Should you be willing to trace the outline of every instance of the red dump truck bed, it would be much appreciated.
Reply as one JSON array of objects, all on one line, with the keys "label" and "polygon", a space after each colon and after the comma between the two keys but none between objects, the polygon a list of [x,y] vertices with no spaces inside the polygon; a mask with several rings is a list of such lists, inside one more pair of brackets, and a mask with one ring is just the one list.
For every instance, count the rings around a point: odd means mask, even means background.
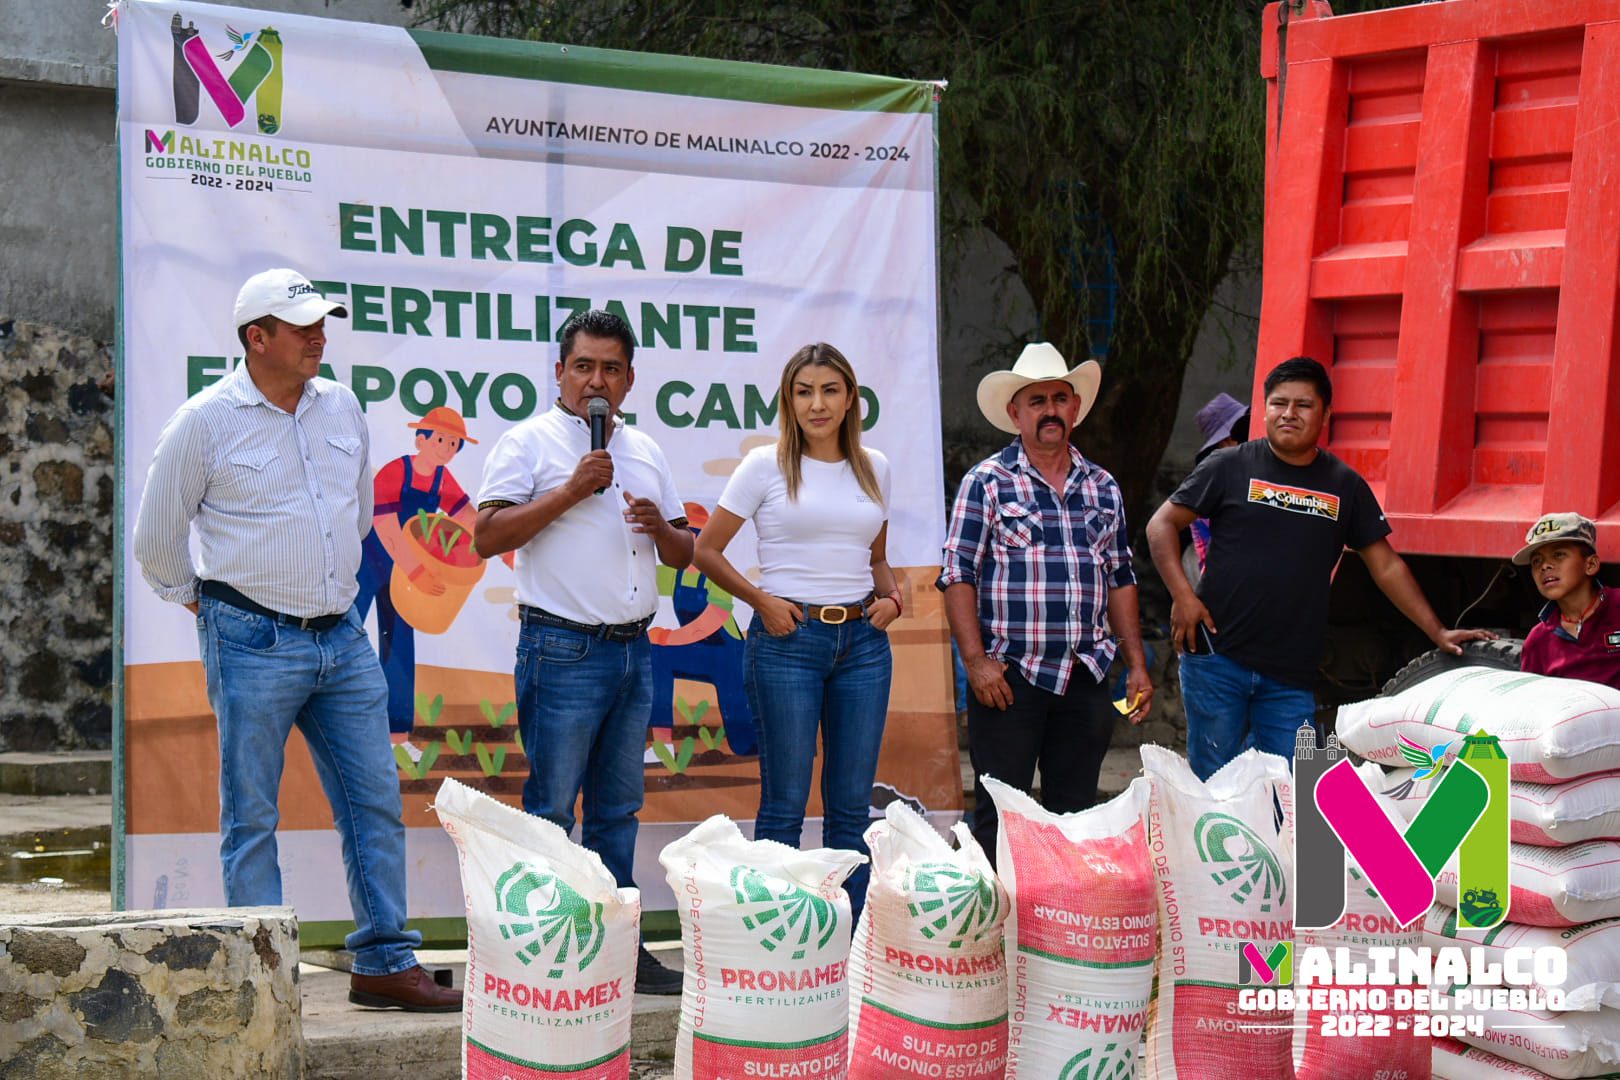
[{"label": "red dump truck bed", "polygon": [[1528,524],[1545,512],[1574,509],[1598,520],[1600,555],[1620,561],[1620,366],[1615,353],[1620,262],[1620,0],[1450,0],[1358,15],[1334,16],[1325,2],[1268,6],[1261,54],[1269,101],[1263,296],[1254,397],[1258,419],[1265,371],[1292,354],[1314,355],[1331,369],[1335,395],[1327,445],[1369,479],[1386,510],[1403,553],[1504,557],[1518,549]]}]

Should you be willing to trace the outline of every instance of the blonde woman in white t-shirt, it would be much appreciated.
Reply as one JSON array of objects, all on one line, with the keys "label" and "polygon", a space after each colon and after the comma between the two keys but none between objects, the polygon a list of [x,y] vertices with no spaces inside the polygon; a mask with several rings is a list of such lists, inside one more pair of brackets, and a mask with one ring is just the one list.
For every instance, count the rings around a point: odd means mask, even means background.
[{"label": "blonde woman in white t-shirt", "polygon": [[[886,629],[901,613],[901,598],[885,552],[891,475],[886,457],[861,447],[861,412],[858,383],[849,361],[831,345],[819,342],[796,351],[783,370],[779,395],[779,442],[750,452],[732,476],[697,542],[693,565],[755,611],[745,645],[745,685],[759,730],[762,791],[754,835],[799,847],[819,734],[823,744],[822,790],[824,845],[864,852],[871,793],[887,711],[892,660]],[[754,522],[762,577],[755,586],[728,561],[724,551],[746,519]],[[846,884],[857,912],[864,901],[867,874],[864,867]]]}]

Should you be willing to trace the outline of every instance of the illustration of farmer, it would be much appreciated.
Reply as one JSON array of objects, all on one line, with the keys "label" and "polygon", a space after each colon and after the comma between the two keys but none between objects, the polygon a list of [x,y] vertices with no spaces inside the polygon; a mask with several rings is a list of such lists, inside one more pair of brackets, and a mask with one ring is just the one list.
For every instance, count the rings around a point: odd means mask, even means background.
[{"label": "illustration of farmer", "polygon": [[[710,683],[715,689],[727,740],[735,754],[751,754],[757,749],[753,718],[743,687],[743,640],[732,613],[732,597],[695,568],[679,572],[661,566],[659,579],[660,591],[671,598],[680,626],[672,630],[657,628],[651,631],[654,699],[649,727],[662,730],[672,723],[674,680],[681,679]],[[706,507],[687,501],[688,526],[694,534],[699,533],[710,517]]]},{"label": "illustration of farmer", "polygon": [[444,516],[465,532],[469,545],[475,513],[470,500],[447,467],[466,442],[478,443],[468,435],[462,415],[441,405],[407,426],[415,430],[415,453],[388,462],[376,473],[373,527],[363,542],[357,606],[363,621],[374,598],[377,606],[378,652],[389,689],[388,712],[390,731],[397,743],[412,730],[415,711],[415,629],[441,633],[445,625],[423,626],[424,620],[403,610],[396,593],[396,566],[411,588],[426,600],[446,595],[445,565],[423,555],[432,548],[408,539],[407,532],[418,522]]}]

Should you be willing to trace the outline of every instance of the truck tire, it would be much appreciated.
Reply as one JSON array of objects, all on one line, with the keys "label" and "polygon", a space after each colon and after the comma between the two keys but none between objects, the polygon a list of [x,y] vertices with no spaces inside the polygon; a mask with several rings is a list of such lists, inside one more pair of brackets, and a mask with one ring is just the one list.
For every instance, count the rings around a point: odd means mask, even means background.
[{"label": "truck tire", "polygon": [[1383,685],[1380,696],[1392,696],[1438,674],[1465,666],[1479,666],[1504,670],[1519,670],[1523,639],[1503,637],[1492,641],[1474,641],[1463,644],[1463,655],[1459,656],[1437,649],[1430,650],[1408,663]]}]

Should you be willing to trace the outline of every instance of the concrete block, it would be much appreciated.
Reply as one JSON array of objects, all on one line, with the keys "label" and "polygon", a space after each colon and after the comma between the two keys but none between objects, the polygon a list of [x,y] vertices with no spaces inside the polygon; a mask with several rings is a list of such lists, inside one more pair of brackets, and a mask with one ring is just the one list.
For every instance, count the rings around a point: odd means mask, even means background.
[{"label": "concrete block", "polygon": [[[422,1014],[360,1008],[347,1002],[348,975],[344,972],[304,964],[301,984],[305,1045],[305,1080],[459,1080],[463,1016],[459,1014]],[[681,998],[637,994],[634,999],[632,1022],[632,1080],[661,1080],[671,1075]],[[654,948],[655,952],[667,966],[680,966],[679,948]],[[446,962],[458,987],[464,984],[464,961]]]},{"label": "concrete block", "polygon": [[19,1080],[125,1076],[300,1077],[303,1065],[296,916],[289,907],[181,911],[138,911],[86,916],[54,915],[0,918],[0,1061],[6,1062],[5,1076]]},{"label": "concrete block", "polygon": [[0,753],[0,792],[36,796],[87,795],[111,792],[112,752],[104,750],[49,753],[32,753],[20,752]]}]

